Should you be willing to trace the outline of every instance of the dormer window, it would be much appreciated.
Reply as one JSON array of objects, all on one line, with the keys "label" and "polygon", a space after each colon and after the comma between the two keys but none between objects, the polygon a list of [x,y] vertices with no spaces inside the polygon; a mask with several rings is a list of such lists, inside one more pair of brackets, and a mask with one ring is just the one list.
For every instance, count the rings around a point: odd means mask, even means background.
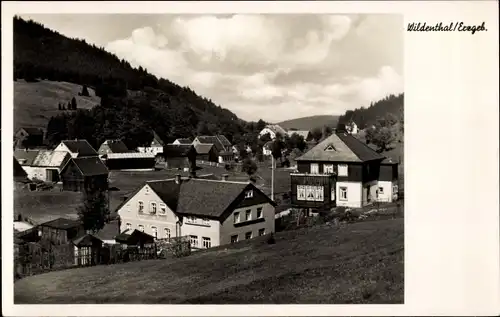
[{"label": "dormer window", "polygon": [[245,198],[252,198],[253,196],[253,190],[248,190],[245,194]]}]

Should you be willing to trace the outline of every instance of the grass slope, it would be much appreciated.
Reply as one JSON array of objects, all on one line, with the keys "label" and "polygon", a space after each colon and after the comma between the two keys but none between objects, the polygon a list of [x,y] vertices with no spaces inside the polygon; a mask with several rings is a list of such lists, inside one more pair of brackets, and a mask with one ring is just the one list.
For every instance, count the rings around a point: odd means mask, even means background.
[{"label": "grass slope", "polygon": [[100,103],[100,98],[96,96],[93,90],[89,88],[89,97],[78,96],[78,93],[82,91],[82,86],[66,82],[59,82],[42,80],[38,82],[30,83],[20,79],[14,82],[14,126],[15,130],[21,127],[36,127],[46,129],[49,118],[63,112],[58,109],[58,103],[63,103],[67,104],[74,96],[77,102],[77,107],[83,109],[89,109]]},{"label": "grass slope", "polygon": [[276,123],[285,129],[292,129],[292,128],[300,130],[312,130],[315,128],[322,128],[323,126],[336,127],[339,116],[321,115],[316,116],[305,117],[283,121],[278,123]]},{"label": "grass slope", "polygon": [[305,304],[390,303],[404,303],[404,250],[403,219],[358,223],[338,228],[334,228],[327,225],[275,234],[276,244],[268,246],[262,237],[213,250],[202,251],[185,258],[177,259],[155,260],[68,270],[48,273],[23,279],[14,284],[14,304],[40,303],[47,304],[134,303],[151,304],[155,303],[168,304],[234,304],[238,303],[257,304],[261,303],[272,304],[298,303]]}]

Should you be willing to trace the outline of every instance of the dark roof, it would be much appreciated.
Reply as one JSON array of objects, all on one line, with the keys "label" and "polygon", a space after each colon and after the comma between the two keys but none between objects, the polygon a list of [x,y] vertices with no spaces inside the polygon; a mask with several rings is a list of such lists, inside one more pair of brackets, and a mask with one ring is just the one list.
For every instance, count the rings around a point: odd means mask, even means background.
[{"label": "dark roof", "polygon": [[15,157],[13,157],[14,161],[14,167],[13,165],[14,172],[14,178],[25,178],[27,177],[27,173],[25,171],[19,163]]},{"label": "dark roof", "polygon": [[231,142],[227,139],[225,135],[217,135],[217,137],[220,141],[225,147],[229,147],[231,146]]},{"label": "dark roof", "polygon": [[114,240],[115,238],[119,233],[119,221],[115,220],[109,223],[105,224],[104,228],[103,228],[94,235],[102,240]]},{"label": "dark roof", "polygon": [[[80,157],[76,158],[72,158],[69,162],[73,161],[84,176],[106,175],[109,173],[107,168],[105,164],[97,157]],[[65,170],[69,163],[62,169]]]},{"label": "dark roof", "polygon": [[220,151],[219,154],[219,156],[233,156],[234,154],[234,152],[232,151]]},{"label": "dark roof", "polygon": [[153,131],[153,139],[151,145],[159,145],[163,146],[164,144],[164,142],[163,141],[155,131]]},{"label": "dark roof", "polygon": [[58,218],[53,220],[40,224],[40,226],[49,227],[51,228],[65,230],[77,227],[82,225],[81,222],[76,220],[64,218]]},{"label": "dark roof", "polygon": [[192,142],[193,141],[189,138],[181,138],[174,140],[178,142],[181,144],[191,144]]},{"label": "dark roof", "polygon": [[41,129],[32,127],[23,127],[19,129],[21,129],[25,130],[29,135],[39,135],[43,136],[44,132]]},{"label": "dark roof", "polygon": [[143,243],[152,243],[154,242],[154,238],[153,236],[141,231],[134,229],[133,231],[127,230],[126,230],[115,237],[115,241],[121,243],[129,244],[130,245],[134,245],[142,242]]},{"label": "dark roof", "polygon": [[65,140],[61,143],[65,144],[72,153],[78,153],[78,157],[98,156],[98,154],[94,148],[89,144],[87,140]]},{"label": "dark roof", "polygon": [[221,142],[217,136],[198,136],[197,138],[200,143],[207,144],[214,144],[215,147],[217,151],[221,151],[224,149],[224,145]]},{"label": "dark roof", "polygon": [[[21,165],[24,165],[31,166],[40,152],[39,150],[26,150],[22,149],[24,150],[14,150],[14,156]],[[23,162],[22,163],[19,161],[23,160]]]},{"label": "dark roof", "polygon": [[[129,150],[123,141],[119,140],[106,140],[101,146],[102,148],[105,144],[106,145],[109,147],[111,153],[125,153],[129,152]],[[99,152],[101,149],[100,147]]]},{"label": "dark roof", "polygon": [[302,156],[296,159],[299,161],[322,161],[345,162],[363,162],[375,160],[383,160],[384,156],[381,155],[364,143],[351,135],[343,132],[339,132],[331,135],[319,143]]},{"label": "dark roof", "polygon": [[77,238],[72,241],[75,246],[90,246],[94,245],[95,242],[99,242],[101,245],[103,242],[103,241],[97,237],[91,234],[86,234],[82,236],[78,238]]},{"label": "dark roof", "polygon": [[181,145],[173,144],[168,144],[164,146],[163,152],[163,156],[170,157],[184,157],[188,155],[190,151],[194,149],[194,147],[190,144],[179,144]]},{"label": "dark roof", "polygon": [[199,179],[196,178],[192,179],[183,180],[180,184],[176,184],[174,180],[152,181],[146,182],[172,211],[181,214],[204,216],[215,218],[220,218],[223,214],[238,197],[249,187],[258,190],[254,185],[244,182],[236,182],[217,180]]},{"label": "dark roof", "polygon": [[200,143],[202,144],[198,144],[194,145],[195,151],[196,149],[197,154],[208,154],[210,151],[214,146],[213,144],[208,144]]},{"label": "dark roof", "polygon": [[381,163],[381,164],[386,165],[393,165],[398,164],[398,161],[395,160],[391,158],[386,157]]}]

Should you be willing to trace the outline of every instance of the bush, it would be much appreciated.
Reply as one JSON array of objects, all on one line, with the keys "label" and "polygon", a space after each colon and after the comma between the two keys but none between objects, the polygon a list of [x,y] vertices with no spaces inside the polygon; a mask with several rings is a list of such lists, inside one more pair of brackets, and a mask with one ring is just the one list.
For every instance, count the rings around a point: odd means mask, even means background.
[{"label": "bush", "polygon": [[274,235],[272,232],[271,234],[267,240],[267,244],[273,244],[277,243],[275,241]]}]

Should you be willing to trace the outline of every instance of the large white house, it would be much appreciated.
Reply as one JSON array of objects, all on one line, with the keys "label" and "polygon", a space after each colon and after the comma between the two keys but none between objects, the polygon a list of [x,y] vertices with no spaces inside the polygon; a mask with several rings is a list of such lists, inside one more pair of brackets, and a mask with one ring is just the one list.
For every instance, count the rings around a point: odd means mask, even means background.
[{"label": "large white house", "polygon": [[192,248],[208,248],[231,243],[264,235],[274,232],[275,204],[271,199],[251,183],[204,179],[200,178],[183,178],[179,175],[174,179],[155,181],[149,181],[141,186],[116,209],[121,221],[121,232],[137,230],[147,233],[159,239],[166,239],[183,236],[189,238]]},{"label": "large white house", "polygon": [[280,126],[275,124],[273,125],[267,125],[264,129],[259,132],[259,138],[269,133],[271,140],[273,140],[275,139],[277,135],[281,135],[282,137],[286,137],[284,136],[287,135],[287,131]]}]

